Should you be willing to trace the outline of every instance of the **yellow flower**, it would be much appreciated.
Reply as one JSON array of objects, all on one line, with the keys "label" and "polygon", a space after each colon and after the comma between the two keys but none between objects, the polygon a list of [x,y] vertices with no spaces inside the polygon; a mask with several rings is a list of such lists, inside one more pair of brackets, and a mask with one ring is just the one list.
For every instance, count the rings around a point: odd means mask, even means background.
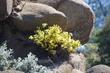
[{"label": "yellow flower", "polygon": [[[29,39],[33,40],[35,43],[43,47],[44,48],[46,48],[44,49],[52,53],[55,53],[57,48],[60,46],[61,48],[66,50],[70,53],[75,51],[77,47],[81,46],[80,45],[80,41],[72,39],[72,33],[67,32],[63,31],[62,30],[58,25],[54,25],[49,27],[46,29],[42,29],[44,30],[39,29],[35,31],[35,34],[30,36]],[[42,25],[47,25],[45,24],[44,24]]]}]

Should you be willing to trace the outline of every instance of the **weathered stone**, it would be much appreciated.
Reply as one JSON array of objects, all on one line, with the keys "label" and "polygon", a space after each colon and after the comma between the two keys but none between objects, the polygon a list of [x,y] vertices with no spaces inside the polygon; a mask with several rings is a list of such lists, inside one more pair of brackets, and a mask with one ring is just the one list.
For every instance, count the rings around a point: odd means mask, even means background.
[{"label": "weathered stone", "polygon": [[69,58],[70,59],[66,61],[57,66],[54,70],[55,73],[85,73],[85,60],[86,60],[84,56],[82,55],[84,54],[70,54]]},{"label": "weathered stone", "polygon": [[73,68],[70,64],[66,63],[61,64],[59,67],[58,67],[54,69],[54,73],[71,73],[73,69]]},{"label": "weathered stone", "polygon": [[71,73],[84,73],[76,69],[73,69]]},{"label": "weathered stone", "polygon": [[89,36],[91,32],[94,22],[95,17],[93,12],[91,8],[82,0],[66,0],[60,5],[59,6],[58,10],[62,12],[67,16],[68,22],[67,30],[73,33],[75,39],[79,39],[82,43],[86,43],[89,39]]},{"label": "weathered stone", "polygon": [[88,72],[86,73],[110,73],[110,67],[105,65],[98,65],[94,66],[86,71]]},{"label": "weathered stone", "polygon": [[6,71],[0,71],[0,73],[25,73],[23,72],[22,72],[14,70],[8,70]]},{"label": "weathered stone", "polygon": [[14,17],[14,21],[13,19],[15,25],[17,26],[19,30],[24,31],[34,31],[35,30],[37,26],[41,26],[42,23],[48,23],[48,25],[58,24],[59,25],[64,29],[66,27],[67,21],[66,17],[63,13],[58,11],[51,7],[46,5],[37,3],[33,3],[27,2],[23,9],[19,14],[17,13],[18,14]]},{"label": "weathered stone", "polygon": [[0,0],[0,20],[4,20],[6,18],[11,14],[13,5],[13,0]]},{"label": "weathered stone", "polygon": [[69,58],[69,62],[73,67],[74,68],[79,70],[85,73],[85,65],[86,59],[83,54],[70,54]]}]

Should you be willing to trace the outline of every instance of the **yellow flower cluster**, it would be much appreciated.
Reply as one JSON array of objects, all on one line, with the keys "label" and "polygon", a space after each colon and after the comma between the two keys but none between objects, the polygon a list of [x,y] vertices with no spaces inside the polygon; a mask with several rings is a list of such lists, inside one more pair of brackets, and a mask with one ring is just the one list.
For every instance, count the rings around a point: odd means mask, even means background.
[{"label": "yellow flower cluster", "polygon": [[58,49],[62,49],[61,48],[65,50],[69,53],[71,53],[75,51],[77,47],[81,46],[80,45],[80,41],[72,39],[72,34],[67,32],[62,31],[62,30],[58,25],[55,25],[48,27],[48,29],[41,30],[41,29],[35,31],[35,35],[32,35],[28,38],[32,40],[37,44],[41,46],[47,50],[48,51],[55,54],[56,52],[56,48],[57,50],[59,46],[60,48]]}]

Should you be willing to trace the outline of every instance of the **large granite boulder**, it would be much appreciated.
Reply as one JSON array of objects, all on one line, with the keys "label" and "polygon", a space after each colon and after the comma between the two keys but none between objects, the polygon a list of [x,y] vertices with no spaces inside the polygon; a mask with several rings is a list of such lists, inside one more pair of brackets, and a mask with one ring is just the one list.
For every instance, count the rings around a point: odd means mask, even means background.
[{"label": "large granite boulder", "polygon": [[95,18],[94,14],[92,10],[89,5],[85,3],[84,0],[37,0],[37,2],[49,5],[64,13],[67,17],[68,21],[67,31],[72,32],[75,38],[80,40],[82,43],[86,43],[89,39],[89,36],[91,32],[94,22]]},{"label": "large granite boulder", "polygon": [[0,0],[0,20],[4,20],[5,19],[11,14],[13,5],[13,0]]},{"label": "large granite boulder", "polygon": [[24,31],[34,31],[35,30],[37,26],[41,26],[42,23],[48,23],[48,25],[58,24],[59,25],[64,29],[66,27],[67,21],[66,16],[61,12],[60,12],[53,8],[47,5],[36,3],[27,2],[24,6],[22,11],[20,13],[16,13],[16,14],[13,20],[15,25],[17,26],[19,30]]},{"label": "large granite boulder", "polygon": [[89,39],[89,36],[91,32],[94,22],[94,14],[91,8],[82,0],[67,0],[59,6],[58,10],[62,12],[67,16],[68,22],[67,30],[73,33],[73,34],[75,38],[80,40],[82,43],[86,43]]},{"label": "large granite boulder", "polygon": [[25,73],[23,72],[22,72],[14,70],[8,70],[6,71],[0,71],[0,73]]},{"label": "large granite boulder", "polygon": [[105,65],[98,65],[94,66],[86,71],[88,72],[86,73],[110,73],[110,67]]}]

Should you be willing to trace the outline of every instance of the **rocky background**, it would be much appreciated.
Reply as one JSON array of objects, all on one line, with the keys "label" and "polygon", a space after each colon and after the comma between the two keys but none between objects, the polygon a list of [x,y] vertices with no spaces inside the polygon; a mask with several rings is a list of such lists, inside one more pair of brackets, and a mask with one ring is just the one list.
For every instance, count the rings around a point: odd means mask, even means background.
[{"label": "rocky background", "polygon": [[[37,46],[33,42],[28,39],[29,35],[34,33],[34,29],[35,30],[37,26],[41,26],[42,23],[48,23],[49,26],[52,26],[53,24],[57,24],[64,30],[72,33],[73,34],[75,39],[80,40],[82,44],[84,44],[88,42],[95,20],[95,16],[93,11],[92,10],[89,6],[89,5],[84,2],[84,0],[31,0],[27,1],[17,0],[0,0],[0,42],[7,41],[7,44],[8,48],[13,48],[14,52],[14,54],[13,54],[15,58],[21,57],[25,57],[29,52],[31,52],[36,55],[41,59],[41,62],[40,62],[42,65],[42,59],[44,64],[44,56],[46,60],[48,57],[47,53],[42,51],[43,50],[35,49]],[[86,59],[83,54],[73,54],[69,56],[69,60],[65,62],[64,62],[54,69],[55,73],[86,73],[85,64]],[[110,73],[109,71],[109,67],[103,65],[99,65],[89,69],[88,71],[87,69],[87,73]],[[10,71],[4,71],[0,73],[20,73],[18,72],[12,70]],[[103,67],[107,69],[101,70],[99,69],[103,69]],[[40,55],[43,54],[42,56]],[[21,73],[23,72],[19,72]]]}]

